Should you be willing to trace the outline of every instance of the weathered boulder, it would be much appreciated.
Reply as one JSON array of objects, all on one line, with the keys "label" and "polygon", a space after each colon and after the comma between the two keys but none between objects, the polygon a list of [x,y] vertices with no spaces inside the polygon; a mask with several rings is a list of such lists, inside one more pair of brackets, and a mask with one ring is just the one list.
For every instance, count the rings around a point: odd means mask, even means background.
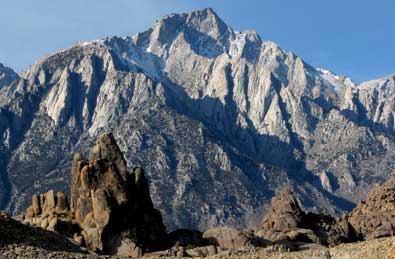
[{"label": "weathered boulder", "polygon": [[58,223],[58,219],[59,218],[55,217],[48,223],[47,229],[53,231],[55,231],[55,229]]},{"label": "weathered boulder", "polygon": [[70,209],[67,196],[66,194],[62,192],[58,192],[56,198],[57,196],[57,200],[55,208],[57,213],[67,212]]},{"label": "weathered boulder", "polygon": [[340,243],[354,241],[357,239],[353,228],[346,220],[337,220],[329,215],[313,213],[310,212],[306,213],[302,210],[293,194],[288,188],[280,192],[277,196],[272,199],[272,205],[268,212],[263,218],[260,225],[256,230],[256,235],[260,237],[274,241],[286,240],[293,242],[300,242],[315,243],[334,246]]},{"label": "weathered boulder", "polygon": [[48,211],[55,208],[56,204],[56,199],[55,195],[54,190],[49,190],[45,195],[44,209]]},{"label": "weathered boulder", "polygon": [[207,240],[211,244],[221,247],[222,249],[231,250],[237,249],[248,246],[253,246],[250,239],[246,234],[239,230],[233,228],[227,227],[219,227],[217,228],[210,229],[203,233],[203,238]]},{"label": "weathered boulder", "polygon": [[286,240],[294,242],[315,243],[320,243],[320,239],[317,236],[313,231],[309,229],[299,228],[293,228],[295,229],[284,230],[281,234],[277,235],[273,241],[274,242],[280,241],[282,240]]},{"label": "weathered boulder", "polygon": [[289,189],[285,189],[272,199],[271,203],[271,207],[267,213],[262,220],[260,226],[260,230],[258,231],[258,235],[268,238],[271,240],[275,239],[276,235],[279,233],[293,229],[301,226],[303,221],[304,213],[301,209],[297,201]]},{"label": "weathered boulder", "polygon": [[69,206],[67,196],[65,193],[59,192],[55,195],[55,191],[51,190],[46,193],[39,195],[32,195],[32,204],[26,211],[24,218],[24,222],[28,224],[35,225],[48,230],[60,232],[60,233],[70,237],[73,233],[73,229],[76,229],[75,223],[73,227],[72,217]]},{"label": "weathered boulder", "polygon": [[216,246],[212,245],[208,246],[205,246],[188,249],[185,251],[186,255],[187,255],[191,257],[205,257],[212,256],[223,250],[217,248]]},{"label": "weathered boulder", "polygon": [[132,173],[128,173],[126,163],[120,150],[111,134],[105,134],[98,139],[95,146],[90,149],[89,159],[85,159],[78,153],[74,155],[71,172],[72,176],[70,193],[71,197],[69,204],[66,194],[60,192],[56,193],[52,190],[43,195],[32,197],[32,205],[27,210],[25,216],[25,223],[36,225],[65,235],[91,250],[107,254],[114,254],[137,257],[144,253],[162,249],[167,242],[165,229],[160,212],[154,208],[149,192],[148,182],[142,168],[135,168]]},{"label": "weathered boulder", "polygon": [[41,212],[40,200],[38,196],[37,195],[33,195],[32,198],[32,207],[33,213],[35,216],[40,214]]},{"label": "weathered boulder", "polygon": [[368,194],[365,201],[360,202],[356,208],[347,216],[349,222],[353,226],[360,238],[365,239],[370,239],[382,237],[393,236],[395,235],[395,175],[391,175],[383,185],[374,187]]}]

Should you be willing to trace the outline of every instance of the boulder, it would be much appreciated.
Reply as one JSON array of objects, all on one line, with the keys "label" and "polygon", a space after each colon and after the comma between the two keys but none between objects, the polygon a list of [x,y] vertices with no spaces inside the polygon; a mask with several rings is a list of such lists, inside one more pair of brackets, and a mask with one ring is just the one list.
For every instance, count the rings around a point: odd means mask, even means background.
[{"label": "boulder", "polygon": [[56,198],[57,196],[56,209],[57,213],[67,212],[65,211],[69,210],[69,206],[68,199],[66,194],[62,192],[58,192]]},{"label": "boulder", "polygon": [[40,214],[41,212],[40,200],[38,196],[37,195],[33,195],[32,198],[32,205],[34,216],[36,216]]},{"label": "boulder", "polygon": [[116,250],[115,254],[116,254],[119,256],[131,256],[135,258],[140,257],[143,255],[143,251],[141,247],[140,247],[130,239],[120,239],[120,238],[116,241],[120,242],[116,245]]},{"label": "boulder", "polygon": [[45,204],[44,202],[45,210],[47,210],[54,209],[56,205],[56,200],[54,190],[52,190],[48,191],[45,195]]},{"label": "boulder", "polygon": [[395,236],[395,175],[391,175],[386,182],[379,186],[375,186],[368,194],[365,201],[360,202],[357,206],[347,217],[349,222],[357,232],[359,238],[368,240],[375,238],[391,236]]},{"label": "boulder", "polygon": [[55,231],[55,229],[57,226],[58,222],[58,218],[56,217],[55,217],[48,223],[47,230]]},{"label": "boulder", "polygon": [[249,238],[246,234],[239,230],[233,228],[227,227],[217,227],[219,228],[214,228],[207,231],[203,233],[203,238],[207,240],[211,244],[215,245],[227,250],[233,250],[248,246],[252,246],[251,242]]},{"label": "boulder", "polygon": [[291,242],[314,243],[333,246],[341,243],[355,241],[356,237],[354,229],[347,221],[341,220],[337,220],[329,215],[321,213],[304,212],[300,207],[298,202],[289,189],[284,189],[277,196],[272,199],[271,207],[263,218],[260,224],[256,230],[256,235],[260,237],[274,241],[285,240]]},{"label": "boulder", "polygon": [[28,207],[25,214],[25,218],[29,219],[34,217],[35,216],[34,214],[34,210],[32,206]]},{"label": "boulder", "polygon": [[42,220],[41,223],[41,228],[46,229],[47,229],[47,228],[49,224],[48,219],[46,218]]},{"label": "boulder", "polygon": [[192,257],[205,257],[212,256],[216,254],[217,254],[217,247],[212,245],[209,246],[197,247],[196,248],[188,249],[184,252],[189,256]]},{"label": "boulder", "polygon": [[260,225],[261,227],[259,231],[257,235],[271,239],[275,239],[276,233],[287,231],[301,226],[303,221],[304,213],[301,209],[298,202],[289,189],[285,189],[272,199],[271,203],[271,207],[266,215],[262,220]]},{"label": "boulder", "polygon": [[279,235],[272,241],[276,242],[282,240],[287,240],[292,242],[313,243],[320,243],[320,239],[317,236],[312,230],[308,229],[298,228],[293,228],[295,229],[285,231],[283,232]]}]

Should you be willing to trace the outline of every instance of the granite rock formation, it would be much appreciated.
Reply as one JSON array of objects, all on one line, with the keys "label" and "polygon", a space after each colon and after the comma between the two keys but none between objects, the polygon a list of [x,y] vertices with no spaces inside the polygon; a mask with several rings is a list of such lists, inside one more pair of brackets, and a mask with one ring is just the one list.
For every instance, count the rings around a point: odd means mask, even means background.
[{"label": "granite rock formation", "polygon": [[128,254],[130,249],[137,249],[136,254],[140,254],[144,251],[158,250],[164,242],[165,228],[163,224],[160,212],[154,208],[149,191],[148,183],[142,168],[135,168],[132,174],[128,174],[126,162],[111,133],[98,138],[96,145],[90,150],[89,160],[84,160],[78,153],[74,157],[72,168],[71,208],[79,225],[83,230],[83,234],[87,247],[117,254]]},{"label": "granite rock formation", "polygon": [[78,227],[74,221],[73,223],[73,216],[71,212],[66,194],[61,192],[56,193],[52,190],[51,190],[44,194],[36,195],[32,195],[32,205],[28,207],[24,216],[24,223],[27,224],[40,227],[47,230],[59,232],[69,237],[73,237],[73,234],[78,231]]},{"label": "granite rock formation", "polygon": [[357,239],[354,229],[345,219],[336,219],[329,215],[310,212],[305,212],[301,209],[297,200],[289,189],[280,191],[279,195],[273,198],[271,207],[256,230],[256,235],[275,242],[280,241],[284,241],[314,243],[318,243],[327,246],[334,246],[343,243],[356,241]]},{"label": "granite rock formation", "polygon": [[367,194],[366,199],[362,201],[351,212],[336,219],[328,215],[309,212],[307,213],[301,209],[297,200],[289,189],[283,191],[277,196],[272,199],[272,206],[266,214],[257,230],[257,235],[272,240],[285,239],[291,241],[302,241],[315,242],[326,245],[336,245],[342,243],[360,240],[368,240],[377,238],[394,236],[395,232],[395,176],[391,175],[382,185],[377,185]]},{"label": "granite rock formation", "polygon": [[160,212],[154,208],[149,191],[148,183],[142,168],[136,167],[132,174],[128,172],[126,162],[114,139],[112,134],[105,134],[98,139],[95,146],[91,148],[88,160],[84,159],[81,154],[75,153],[71,172],[72,178],[70,206],[66,194],[60,192],[55,195],[54,191],[50,191],[43,195],[32,195],[32,205],[28,208],[24,217],[24,222],[41,227],[45,229],[55,231],[72,238],[78,243],[93,251],[106,254],[114,254],[128,256],[140,256],[144,253],[162,249],[167,243],[165,230]]},{"label": "granite rock formation", "polygon": [[368,194],[365,200],[360,203],[348,216],[348,220],[355,229],[358,235],[362,238],[367,240],[375,238],[393,236],[395,235],[395,177],[393,174],[384,184],[374,187]]}]

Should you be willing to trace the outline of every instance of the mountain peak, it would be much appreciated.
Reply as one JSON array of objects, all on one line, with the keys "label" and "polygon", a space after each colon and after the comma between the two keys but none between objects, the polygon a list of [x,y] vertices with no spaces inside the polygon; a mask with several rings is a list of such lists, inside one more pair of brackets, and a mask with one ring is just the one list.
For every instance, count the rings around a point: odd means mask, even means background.
[{"label": "mountain peak", "polygon": [[1,63],[0,64],[0,88],[5,85],[7,85],[11,83],[15,80],[19,78],[19,75],[14,71],[10,68],[5,66]]},{"label": "mountain peak", "polygon": [[377,79],[364,82],[363,82],[357,87],[360,89],[369,90],[379,90],[379,91],[387,96],[394,96],[395,94],[395,75],[390,75],[385,77]]},{"label": "mountain peak", "polygon": [[189,13],[187,13],[188,17],[199,17],[205,19],[211,19],[216,23],[224,23],[224,22],[217,14],[212,8],[203,8],[205,9],[201,9],[193,11]]},{"label": "mountain peak", "polygon": [[198,31],[214,38],[214,39],[218,39],[220,37],[225,34],[228,29],[228,27],[224,21],[210,8],[206,8],[204,9],[198,10],[190,13],[186,20],[187,24],[192,27],[197,29]]},{"label": "mountain peak", "polygon": [[214,53],[218,54],[223,52],[223,47],[228,45],[229,37],[233,32],[219,16],[210,8],[197,10],[190,13],[174,14],[167,15],[163,19],[156,21],[152,27],[141,33],[139,33],[132,37],[133,43],[139,48],[151,53],[161,56],[168,51],[173,42],[181,37],[190,44],[193,49],[199,53],[208,49]]}]

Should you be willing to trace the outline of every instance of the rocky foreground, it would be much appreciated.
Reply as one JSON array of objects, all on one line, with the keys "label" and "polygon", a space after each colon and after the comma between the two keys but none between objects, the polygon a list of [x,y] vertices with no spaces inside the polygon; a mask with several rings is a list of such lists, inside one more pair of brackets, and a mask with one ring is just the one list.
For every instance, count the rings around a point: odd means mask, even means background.
[{"label": "rocky foreground", "polygon": [[[129,257],[111,256],[101,256],[83,249],[77,246],[71,241],[54,232],[44,230],[28,226],[14,220],[5,214],[0,214],[0,258],[4,259],[11,258],[53,258],[58,259],[70,258],[83,259],[88,258],[92,259],[99,258],[105,258],[112,259]],[[207,258],[229,259],[233,258],[250,259],[315,259],[395,259],[395,237],[390,237],[355,243],[345,244],[330,248],[322,247],[317,247],[308,250],[295,252],[276,252],[273,246],[257,249],[257,251],[231,251],[209,257]],[[175,256],[148,255],[143,256],[146,258],[183,258]]]},{"label": "rocky foreground", "polygon": [[14,219],[4,213],[0,215],[0,258],[109,258],[126,257],[133,258],[144,257],[181,258],[185,257],[242,258],[372,258],[394,258],[395,242],[394,236],[395,224],[395,177],[391,176],[382,186],[376,186],[360,204],[350,213],[338,219],[323,213],[305,212],[290,189],[281,190],[272,200],[271,206],[263,217],[260,224],[252,229],[241,230],[224,226],[209,229],[204,232],[187,229],[178,229],[168,233],[162,219],[161,211],[155,209],[150,194],[148,181],[142,168],[136,167],[131,173],[127,169],[126,162],[111,132],[100,137],[90,151],[87,159],[77,152],[74,156],[71,171],[70,200],[65,193],[51,190],[43,194],[33,195],[31,205],[24,214]]}]

